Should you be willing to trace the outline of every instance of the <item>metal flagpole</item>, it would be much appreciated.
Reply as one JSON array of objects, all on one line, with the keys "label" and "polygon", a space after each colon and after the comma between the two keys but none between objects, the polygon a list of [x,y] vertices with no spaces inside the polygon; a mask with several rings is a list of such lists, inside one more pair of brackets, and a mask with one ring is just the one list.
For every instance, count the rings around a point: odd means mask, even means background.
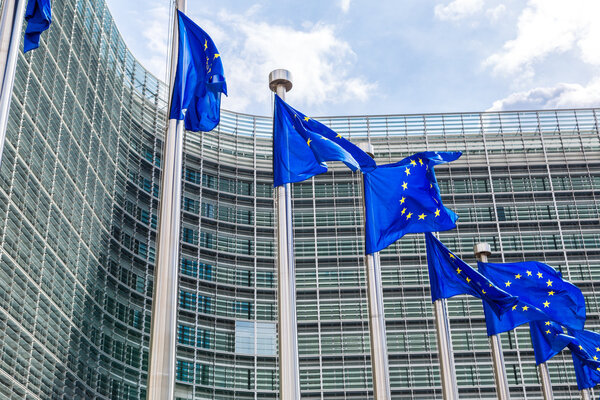
[{"label": "metal flagpole", "polygon": [[458,400],[458,392],[456,380],[456,373],[455,369],[448,317],[446,299],[439,299],[434,302],[434,311],[436,330],[436,334],[441,377],[443,400]]},{"label": "metal flagpole", "polygon": [[[374,253],[365,255],[365,261],[369,320],[370,342],[370,347],[374,400],[391,400],[391,395],[385,321],[382,283],[379,251]],[[374,150],[371,144],[364,143],[359,146],[369,155],[374,159]],[[362,195],[363,210],[366,219],[365,198],[364,187],[364,175]],[[365,218],[365,230],[366,228],[366,220]]]},{"label": "metal flagpole", "polygon": [[[182,190],[181,176],[182,172],[184,120],[170,119],[164,140],[163,151],[163,163],[157,244],[157,259],[154,271],[154,275],[149,362],[147,393],[147,400],[170,400],[174,399],[176,355],[177,300],[180,222]],[[175,11],[171,55],[170,86],[170,100],[172,96],[178,57],[178,19]],[[175,0],[175,10],[185,12],[187,0]]]},{"label": "metal flagpole", "polygon": [[590,394],[589,389],[583,389],[580,391],[581,395],[581,400],[591,400],[591,398]]},{"label": "metal flagpole", "polygon": [[543,396],[544,400],[554,400],[550,377],[548,369],[546,362],[545,362],[538,365],[538,372],[540,377],[542,389]]},{"label": "metal flagpole", "polygon": [[[510,399],[509,394],[509,389],[502,350],[502,347],[499,335],[491,335],[489,339],[492,355],[493,368],[498,400],[506,400]],[[489,254],[491,256],[491,249],[489,243],[477,243],[474,247],[475,256],[482,262],[487,262]]]},{"label": "metal flagpole", "polygon": [[[295,268],[293,246],[292,208],[291,195],[291,184],[287,183],[276,188],[277,228],[277,243],[278,247],[277,268],[278,298],[278,330],[279,358],[279,378],[280,400],[300,400],[299,364],[298,351],[296,306]],[[291,73],[283,69],[276,69],[269,74],[269,88],[285,101],[285,93],[292,89]]]},{"label": "metal flagpole", "polygon": [[26,0],[5,0],[2,6],[0,25],[0,166],[1,164],[4,145],[6,137],[7,126],[18,57],[22,29],[26,6]]}]

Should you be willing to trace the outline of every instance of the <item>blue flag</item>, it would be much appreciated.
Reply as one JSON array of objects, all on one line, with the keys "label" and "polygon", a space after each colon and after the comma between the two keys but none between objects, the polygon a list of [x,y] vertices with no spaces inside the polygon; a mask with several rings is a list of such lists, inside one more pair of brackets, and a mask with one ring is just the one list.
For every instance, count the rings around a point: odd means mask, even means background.
[{"label": "blue flag", "polygon": [[600,382],[600,334],[585,330],[577,331],[569,330],[569,333],[576,338],[569,346],[571,352],[578,386],[579,390],[591,388]]},{"label": "blue flag", "polygon": [[495,313],[501,314],[511,309],[513,305],[517,303],[519,299],[494,286],[490,281],[451,252],[431,233],[425,233],[430,284],[431,288],[432,303],[439,299],[448,298],[461,294],[468,294],[484,300]]},{"label": "blue flag", "polygon": [[27,6],[25,14],[25,18],[27,22],[24,39],[24,53],[39,47],[41,33],[48,29],[51,23],[51,7],[50,0],[29,0]]},{"label": "blue flag", "polygon": [[563,280],[560,273],[548,265],[539,262],[529,261],[528,262],[506,263],[478,263],[478,271],[499,287],[511,294],[519,297],[519,303],[515,309],[499,318],[486,310],[486,305],[484,305],[488,335],[491,335],[508,331],[524,323],[532,321],[554,321],[573,329],[582,329],[585,321],[585,305],[584,298],[580,290],[572,284]]},{"label": "blue flag", "polygon": [[545,362],[559,353],[570,343],[574,340],[574,338],[564,333],[562,327],[557,323],[550,321],[532,321],[530,324],[530,334],[534,350],[535,360],[538,365]]},{"label": "blue flag", "polygon": [[274,150],[273,162],[274,166],[274,186],[277,187],[286,183],[299,182],[327,171],[326,161],[342,161],[353,171],[359,170],[366,172],[374,169],[377,165],[372,158],[355,145],[323,124],[308,117],[291,107],[276,95],[275,102],[273,142]]},{"label": "blue flag", "polygon": [[549,319],[548,315],[538,308],[520,299],[519,299],[518,303],[513,306],[510,311],[498,316],[492,310],[485,302],[483,303],[486,326],[488,336],[490,336],[512,330],[516,327],[529,322],[536,321],[545,321]]},{"label": "blue flag", "polygon": [[227,94],[226,84],[223,67],[220,55],[214,43],[208,34],[180,11],[178,11],[179,40],[178,51],[178,59],[172,97],[170,113],[170,119],[184,120],[186,130],[195,132],[202,131],[207,132],[215,128],[220,120],[220,109],[221,93]]},{"label": "blue flag", "polygon": [[455,213],[443,206],[439,188],[435,177],[434,166],[440,164],[453,161],[460,157],[461,152],[422,152],[406,158],[399,162],[393,164],[381,165],[374,170],[364,175],[365,210],[366,214],[366,237],[365,241],[366,253],[370,254],[384,249],[408,233],[415,233],[443,231],[455,228],[458,217]]}]

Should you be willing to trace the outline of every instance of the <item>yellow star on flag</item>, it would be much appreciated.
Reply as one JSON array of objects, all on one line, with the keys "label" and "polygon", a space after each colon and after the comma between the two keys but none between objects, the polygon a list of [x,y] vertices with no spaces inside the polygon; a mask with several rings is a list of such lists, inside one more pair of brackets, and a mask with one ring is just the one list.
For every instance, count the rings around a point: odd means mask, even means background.
[{"label": "yellow star on flag", "polygon": [[423,214],[419,215],[419,220],[424,220],[426,216],[423,212]]},{"label": "yellow star on flag", "polygon": [[546,282],[548,287],[551,287],[553,282],[550,280],[549,280]]},{"label": "yellow star on flag", "polygon": [[342,136],[339,132],[336,136],[336,138],[342,138]]},{"label": "yellow star on flag", "polygon": [[440,210],[438,209],[436,209],[435,213],[435,217],[438,217],[440,214]]},{"label": "yellow star on flag", "polygon": [[550,334],[551,332],[552,331],[548,330],[547,329],[546,334]]},{"label": "yellow star on flag", "polygon": [[305,116],[304,119],[304,121],[308,121],[311,119],[309,117]]},{"label": "yellow star on flag", "polygon": [[551,325],[551,321],[546,321],[545,324],[546,326],[550,326]]},{"label": "yellow star on flag", "polygon": [[514,305],[512,308],[513,311],[517,309],[517,305]]},{"label": "yellow star on flag", "polygon": [[457,274],[459,274],[463,271],[459,268],[456,269]]},{"label": "yellow star on flag", "polygon": [[508,287],[510,287],[511,283],[511,281],[507,281],[506,283],[505,281],[505,286]]},{"label": "yellow star on flag", "polygon": [[583,350],[583,348],[580,344],[579,346],[579,349],[582,350]]},{"label": "yellow star on flag", "polygon": [[537,273],[538,278],[540,278],[540,280],[543,276],[544,275],[540,272]]},{"label": "yellow star on flag", "polygon": [[598,359],[598,357],[597,356],[593,356],[594,361],[597,361]]},{"label": "yellow star on flag", "polygon": [[420,165],[423,165],[422,159],[419,158],[418,161]]},{"label": "yellow star on flag", "polygon": [[220,54],[216,53],[214,55],[214,59],[216,59],[220,57]]},{"label": "yellow star on flag", "polygon": [[207,39],[205,39],[204,48],[204,50],[207,50],[207,46],[208,48],[207,43]]},{"label": "yellow star on flag", "polygon": [[453,259],[456,257],[451,253],[449,253],[449,257]]},{"label": "yellow star on flag", "polygon": [[486,294],[486,291],[482,289],[482,294]]},{"label": "yellow star on flag", "polygon": [[600,347],[596,347],[596,352],[600,352]]},{"label": "yellow star on flag", "polygon": [[532,272],[528,270],[526,272],[527,276],[532,276]]},{"label": "yellow star on flag", "polygon": [[410,169],[407,167],[405,170],[405,172],[407,176],[410,175]]},{"label": "yellow star on flag", "polygon": [[407,219],[407,220],[411,218],[412,217],[412,213],[410,212],[409,212],[406,217]]},{"label": "yellow star on flag", "polygon": [[403,182],[402,186],[403,190],[406,190],[408,185],[407,184],[406,182]]},{"label": "yellow star on flag", "polygon": [[522,311],[527,311],[528,309],[528,305],[527,307],[526,305],[522,307]]},{"label": "yellow star on flag", "polygon": [[312,140],[309,138],[308,137],[307,144],[310,148],[310,144]]},{"label": "yellow star on flag", "polygon": [[544,308],[548,308],[550,304],[551,303],[547,301],[543,303],[544,307]]},{"label": "yellow star on flag", "polygon": [[472,282],[470,281],[472,280],[468,277],[466,277],[467,284],[468,283]]},{"label": "yellow star on flag", "polygon": [[516,276],[515,274],[515,279],[519,279],[522,277],[520,276],[522,275],[518,274]]},{"label": "yellow star on flag", "polygon": [[400,200],[400,204],[404,204],[405,200],[406,200],[405,197],[402,197]]},{"label": "yellow star on flag", "polygon": [[415,160],[411,160],[410,163],[412,166],[416,166],[416,164]]},{"label": "yellow star on flag", "polygon": [[406,211],[406,208],[403,208],[401,212],[401,215],[404,215]]},{"label": "yellow star on flag", "polygon": [[549,296],[553,296],[555,292],[553,291],[549,291],[548,294]]}]

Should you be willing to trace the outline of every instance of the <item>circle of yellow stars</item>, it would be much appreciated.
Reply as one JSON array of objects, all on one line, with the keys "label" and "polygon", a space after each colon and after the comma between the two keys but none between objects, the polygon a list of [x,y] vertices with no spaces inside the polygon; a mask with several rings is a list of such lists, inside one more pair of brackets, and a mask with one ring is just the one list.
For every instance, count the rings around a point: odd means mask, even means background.
[{"label": "circle of yellow stars", "polygon": [[[555,293],[552,286],[554,282],[550,279],[548,279],[544,282],[549,290],[547,291],[548,296],[543,303],[542,301],[540,308],[534,307],[537,309],[550,309],[551,303],[550,299]],[[540,270],[534,275],[533,271],[529,270],[525,270],[525,275],[518,273],[514,275],[514,280],[519,280],[524,279],[528,277],[540,279],[544,279],[544,275]],[[504,284],[504,288],[510,288],[513,283],[509,278]],[[520,307],[522,312],[528,311],[531,307],[524,305]],[[515,311],[518,309],[518,305],[514,305],[511,310]]]},{"label": "circle of yellow stars", "polygon": [[[415,159],[410,160],[410,166],[411,167],[407,166],[404,171],[407,177],[411,175],[411,168],[419,166],[425,166],[428,170],[428,164],[424,163],[422,158]],[[410,220],[414,214],[405,207],[401,210],[401,215],[405,217],[406,221]],[[423,212],[416,217],[418,217],[417,221],[424,220],[429,216]],[[404,180],[401,186],[404,191],[408,190],[409,186],[407,182]],[[439,217],[441,211],[438,207],[433,214],[434,218]],[[399,201],[403,206],[407,198],[403,195]],[[429,187],[432,187],[431,183]],[[434,199],[436,202],[438,201]]]}]

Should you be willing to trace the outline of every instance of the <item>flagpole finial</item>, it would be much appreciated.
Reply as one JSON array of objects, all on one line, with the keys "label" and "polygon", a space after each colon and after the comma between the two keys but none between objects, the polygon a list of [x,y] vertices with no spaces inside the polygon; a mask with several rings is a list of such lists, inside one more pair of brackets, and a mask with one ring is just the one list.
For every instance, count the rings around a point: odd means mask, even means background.
[{"label": "flagpole finial", "polygon": [[491,249],[489,244],[487,243],[478,243],[474,245],[474,252],[476,256],[479,260],[483,262],[487,262],[487,257],[491,255]]},{"label": "flagpole finial", "polygon": [[371,143],[367,142],[362,142],[357,145],[357,146],[373,159],[375,158],[374,147]]},{"label": "flagpole finial", "polygon": [[286,93],[291,90],[293,85],[292,82],[292,76],[289,70],[281,69],[277,69],[272,71],[269,75],[269,88],[275,93],[279,94],[278,90],[279,86],[285,88]]}]

